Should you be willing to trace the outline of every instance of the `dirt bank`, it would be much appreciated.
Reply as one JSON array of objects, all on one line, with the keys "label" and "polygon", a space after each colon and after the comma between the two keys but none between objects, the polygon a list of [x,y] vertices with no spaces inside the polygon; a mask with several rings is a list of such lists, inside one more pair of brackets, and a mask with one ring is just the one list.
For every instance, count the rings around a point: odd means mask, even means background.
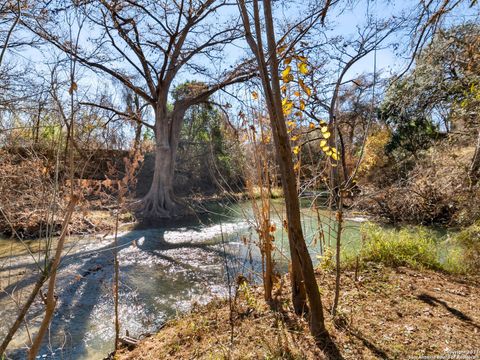
[{"label": "dirt bank", "polygon": [[[146,339],[133,351],[123,349],[117,359],[321,359],[330,358],[359,359],[404,359],[440,355],[445,359],[460,359],[459,354],[474,359],[480,359],[480,278],[461,278],[429,271],[419,272],[404,268],[392,269],[372,265],[370,270],[359,273],[356,281],[352,272],[344,273],[338,317],[335,322],[327,315],[327,325],[332,339],[337,349],[325,351],[316,348],[312,339],[308,334],[307,323],[293,315],[289,299],[287,277],[278,300],[281,308],[276,312],[270,310],[263,301],[261,289],[247,286],[240,290],[239,296],[231,302],[219,300],[205,306],[196,308],[189,314],[171,321],[157,334]],[[334,275],[329,272],[317,275],[326,308],[331,308],[334,285]]]}]

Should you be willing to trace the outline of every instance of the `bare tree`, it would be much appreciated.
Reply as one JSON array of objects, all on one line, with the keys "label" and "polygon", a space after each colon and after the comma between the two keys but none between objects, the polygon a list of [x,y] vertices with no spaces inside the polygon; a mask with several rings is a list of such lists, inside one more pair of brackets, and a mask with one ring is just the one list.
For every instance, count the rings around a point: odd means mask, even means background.
[{"label": "bare tree", "polygon": [[9,48],[13,33],[17,26],[20,20],[21,14],[21,2],[19,0],[15,1],[7,1],[0,6],[0,68],[1,68],[7,48]]},{"label": "bare tree", "polygon": [[[364,28],[358,30],[358,36],[351,40],[340,41],[337,39],[328,45],[333,47],[333,52],[329,52],[331,60],[338,62],[338,66],[330,78],[327,85],[323,84],[326,79],[322,76],[312,83],[312,87],[317,90],[313,95],[309,105],[311,111],[307,111],[311,119],[316,119],[320,127],[323,122],[319,117],[318,112],[319,108],[328,114],[328,126],[335,135],[329,139],[330,147],[335,148],[340,156],[341,174],[337,166],[330,166],[330,186],[333,203],[336,208],[336,218],[337,222],[336,235],[336,286],[332,314],[335,315],[339,300],[340,284],[340,260],[344,205],[344,194],[349,191],[352,184],[352,173],[355,174],[356,170],[351,171],[347,166],[346,157],[345,135],[342,131],[340,112],[339,111],[342,87],[350,83],[354,83],[355,79],[345,79],[350,69],[359,61],[369,54],[382,48],[387,38],[393,33],[402,28],[402,21],[374,21],[370,18]],[[368,123],[363,138],[364,143],[368,134]],[[313,67],[319,69],[325,66],[321,60],[319,67]],[[321,51],[325,53],[325,47],[321,45]],[[311,73],[314,79],[315,71]],[[371,108],[370,115],[374,112]],[[335,79],[332,84],[331,78]],[[321,93],[317,89],[322,89]],[[360,161],[356,165],[357,169]]]},{"label": "bare tree", "polygon": [[208,0],[204,2],[190,1],[163,1],[155,2],[138,0],[109,2],[102,0],[98,0],[82,6],[89,19],[89,24],[96,27],[101,34],[92,44],[95,50],[87,51],[88,46],[84,45],[82,50],[77,48],[63,37],[58,29],[48,25],[54,22],[50,16],[55,13],[55,9],[43,8],[39,13],[47,15],[37,17],[35,21],[26,22],[28,27],[60,49],[74,57],[77,61],[95,71],[112,77],[146,102],[153,111],[154,120],[152,124],[142,123],[154,131],[156,143],[156,155],[153,179],[150,190],[142,201],[142,210],[145,216],[171,217],[182,212],[181,202],[173,194],[173,182],[175,162],[181,127],[186,110],[191,106],[206,101],[210,95],[228,85],[248,79],[252,76],[252,72],[243,70],[245,64],[216,76],[218,80],[210,81],[200,88],[196,87],[185,97],[175,102],[170,110],[168,105],[171,87],[182,68],[189,68],[208,77],[208,68],[201,63],[208,60],[218,59],[223,49],[241,36],[238,19],[219,24],[215,19],[216,14],[229,4],[227,0],[220,1]]}]

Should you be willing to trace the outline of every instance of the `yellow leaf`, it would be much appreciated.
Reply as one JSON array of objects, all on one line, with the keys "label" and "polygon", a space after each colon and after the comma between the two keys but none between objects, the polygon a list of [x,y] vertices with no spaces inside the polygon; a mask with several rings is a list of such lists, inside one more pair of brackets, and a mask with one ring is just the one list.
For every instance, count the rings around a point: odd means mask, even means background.
[{"label": "yellow leaf", "polygon": [[277,52],[278,54],[282,54],[287,48],[287,46],[285,45],[278,47]]},{"label": "yellow leaf", "polygon": [[297,136],[292,136],[291,139],[291,141],[296,141],[300,138]]},{"label": "yellow leaf", "polygon": [[322,148],[327,144],[327,140],[321,140],[320,143],[320,147]]},{"label": "yellow leaf", "polygon": [[281,86],[281,91],[282,93],[286,93],[287,87],[287,85],[285,84]]},{"label": "yellow leaf", "polygon": [[293,80],[293,76],[291,73],[291,66],[287,66],[281,73],[282,81],[285,83],[287,83]]},{"label": "yellow leaf", "polygon": [[293,149],[293,152],[296,156],[298,154],[300,150],[299,146],[295,146]]},{"label": "yellow leaf", "polygon": [[311,129],[315,129],[315,124],[312,122],[309,123],[309,128]]},{"label": "yellow leaf", "polygon": [[301,111],[297,111],[296,113],[295,111],[295,116],[302,118],[303,117],[303,113]]},{"label": "yellow leaf", "polygon": [[289,115],[292,111],[293,106],[293,102],[289,101],[287,101],[283,106],[283,111],[285,115]]},{"label": "yellow leaf", "polygon": [[308,67],[306,63],[305,62],[301,62],[299,63],[298,64],[298,69],[300,73],[304,75],[308,74],[309,70],[308,72]]},{"label": "yellow leaf", "polygon": [[327,126],[323,126],[321,129],[322,134],[323,133],[328,132],[328,127]]},{"label": "yellow leaf", "polygon": [[252,98],[255,100],[259,99],[258,98],[258,93],[255,91],[253,91],[252,94]]},{"label": "yellow leaf", "polygon": [[300,170],[300,162],[296,162],[298,163],[295,163],[294,167],[294,171],[297,172]]},{"label": "yellow leaf", "polygon": [[286,58],[285,57],[284,63],[285,65],[289,65],[291,63],[292,59],[292,57],[290,56]]},{"label": "yellow leaf", "polygon": [[333,152],[331,156],[333,159],[337,161],[338,159],[338,154],[334,152]]},{"label": "yellow leaf", "polygon": [[300,100],[300,105],[299,107],[301,111],[305,110],[305,104],[304,100]]},{"label": "yellow leaf", "polygon": [[307,58],[305,56],[297,55],[296,54],[295,58],[300,61],[302,62],[306,62],[307,60]]},{"label": "yellow leaf", "polygon": [[326,152],[330,151],[330,147],[328,146],[324,146],[323,148],[322,146],[322,151]]},{"label": "yellow leaf", "polygon": [[330,150],[326,152],[326,154],[327,156],[331,156],[332,155],[332,151]]},{"label": "yellow leaf", "polygon": [[299,84],[303,91],[309,96],[311,96],[311,89],[306,85],[305,84],[303,81],[303,80],[300,79],[299,82]]},{"label": "yellow leaf", "polygon": [[301,95],[299,91],[295,91],[294,94],[294,96],[299,97],[301,96],[299,95]]},{"label": "yellow leaf", "polygon": [[287,125],[290,127],[294,127],[296,125],[295,122],[291,121],[287,121]]},{"label": "yellow leaf", "polygon": [[282,78],[284,78],[288,76],[290,74],[291,70],[291,66],[287,66],[282,72],[281,74]]},{"label": "yellow leaf", "polygon": [[326,132],[322,134],[325,139],[328,139],[331,135],[331,133],[330,132]]}]

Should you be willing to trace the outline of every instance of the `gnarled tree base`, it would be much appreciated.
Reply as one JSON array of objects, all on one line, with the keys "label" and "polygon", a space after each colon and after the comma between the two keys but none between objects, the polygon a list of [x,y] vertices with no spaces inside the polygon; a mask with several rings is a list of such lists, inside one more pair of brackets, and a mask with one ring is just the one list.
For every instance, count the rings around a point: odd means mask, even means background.
[{"label": "gnarled tree base", "polygon": [[139,203],[136,209],[138,214],[144,219],[154,220],[157,219],[166,219],[182,217],[190,215],[192,212],[183,200],[175,196],[172,191],[161,191],[160,189],[156,191],[150,191]]}]

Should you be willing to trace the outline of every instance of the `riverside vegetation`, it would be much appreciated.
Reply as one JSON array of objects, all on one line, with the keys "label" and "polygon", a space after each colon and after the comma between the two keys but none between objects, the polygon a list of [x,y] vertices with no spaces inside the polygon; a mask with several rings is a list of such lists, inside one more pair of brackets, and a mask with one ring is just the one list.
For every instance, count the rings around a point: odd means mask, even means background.
[{"label": "riverside vegetation", "polygon": [[480,4],[471,0],[393,1],[387,5],[374,1],[147,1],[49,1],[7,0],[0,3],[0,303],[0,359],[397,359],[431,357],[480,359],[480,277]]}]

